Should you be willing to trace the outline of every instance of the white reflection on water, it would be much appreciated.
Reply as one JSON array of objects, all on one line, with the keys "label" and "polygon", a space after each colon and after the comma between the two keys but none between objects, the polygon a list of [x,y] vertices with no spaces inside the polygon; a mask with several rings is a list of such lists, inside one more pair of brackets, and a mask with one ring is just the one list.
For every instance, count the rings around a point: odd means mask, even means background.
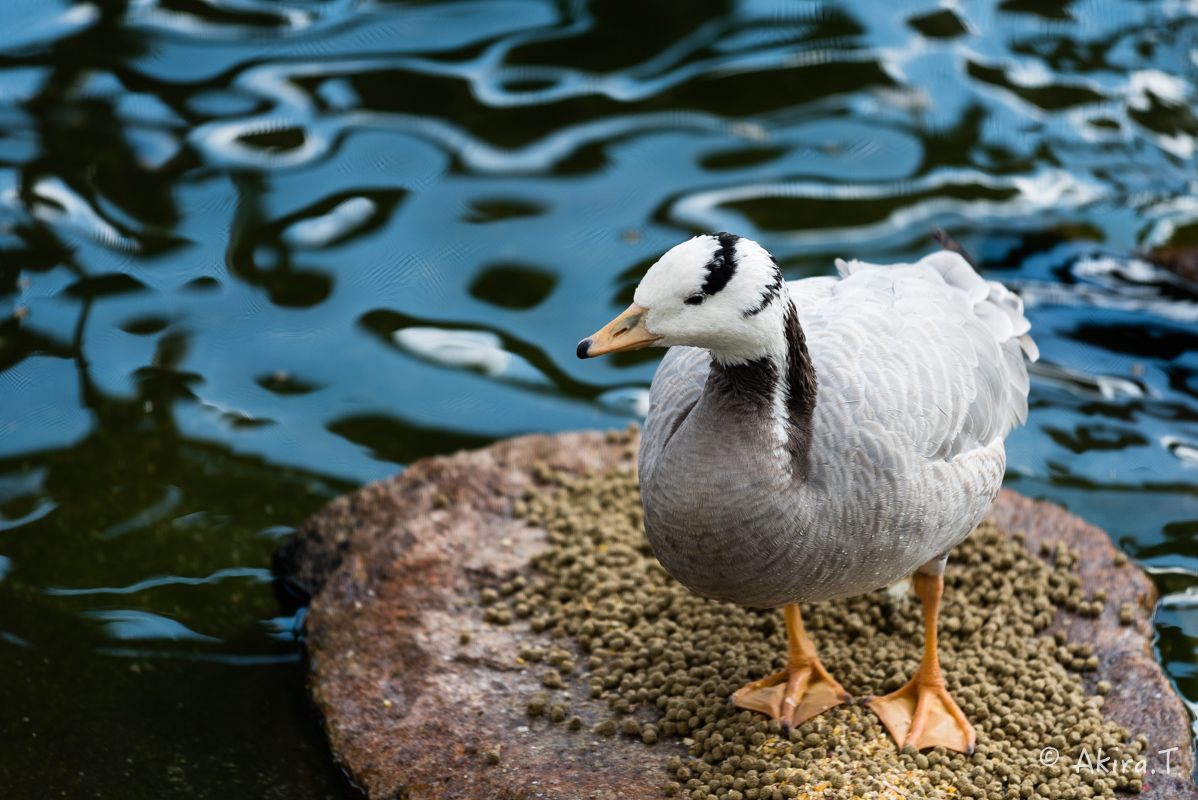
[{"label": "white reflection on water", "polygon": [[132,251],[141,249],[137,241],[124,235],[100,215],[94,207],[57,178],[45,178],[34,184],[33,193],[35,201],[30,210],[34,216],[51,224],[70,228],[114,249]]},{"label": "white reflection on water", "polygon": [[393,339],[400,348],[413,355],[442,366],[478,371],[490,377],[518,383],[537,385],[551,385],[550,380],[523,358],[505,350],[498,335],[484,331],[454,330],[426,327],[408,327],[394,332]]},{"label": "white reflection on water", "polygon": [[368,198],[355,196],[340,203],[326,214],[298,221],[289,226],[281,235],[282,240],[296,247],[317,248],[322,247],[350,234],[370,221],[377,209],[376,203]]}]

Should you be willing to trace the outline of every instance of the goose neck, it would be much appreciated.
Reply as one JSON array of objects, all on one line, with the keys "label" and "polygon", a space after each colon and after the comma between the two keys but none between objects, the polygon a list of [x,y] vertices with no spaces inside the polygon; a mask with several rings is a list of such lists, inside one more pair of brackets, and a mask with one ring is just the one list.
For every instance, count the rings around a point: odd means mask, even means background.
[{"label": "goose neck", "polygon": [[778,334],[758,358],[735,361],[724,359],[714,351],[706,391],[725,413],[749,418],[757,424],[768,428],[780,459],[791,474],[800,477],[806,474],[806,463],[811,441],[812,423],[816,401],[817,379],[793,302],[787,297],[780,310]]}]

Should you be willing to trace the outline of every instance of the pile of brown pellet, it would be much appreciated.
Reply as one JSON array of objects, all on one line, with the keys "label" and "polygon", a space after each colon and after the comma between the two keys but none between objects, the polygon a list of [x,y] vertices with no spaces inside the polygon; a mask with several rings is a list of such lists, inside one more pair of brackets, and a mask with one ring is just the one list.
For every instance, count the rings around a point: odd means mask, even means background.
[{"label": "pile of brown pellet", "polygon": [[[488,623],[528,625],[544,645],[523,645],[518,659],[540,674],[545,688],[528,700],[528,712],[577,729],[583,725],[562,690],[564,677],[582,673],[594,702],[605,703],[611,716],[593,728],[598,736],[634,736],[651,745],[663,737],[679,737],[689,748],[689,759],[669,758],[662,780],[666,794],[727,800],[927,796],[1072,800],[1141,789],[1140,772],[1096,773],[1072,768],[1082,751],[1136,761],[1148,742],[1101,718],[1105,682],[1087,697],[1077,672],[1098,666],[1088,645],[1070,645],[1062,634],[1036,636],[1060,613],[1098,614],[1106,597],[1098,590],[1087,599],[1073,568],[1079,556],[1062,546],[1044,548],[1040,558],[1029,553],[1020,534],[1009,537],[985,522],[951,554],[940,618],[940,655],[948,686],[977,730],[977,749],[971,757],[937,748],[924,753],[900,752],[873,713],[861,705],[836,707],[784,735],[779,721],[728,706],[729,695],[747,682],[781,669],[786,663],[786,632],[780,611],[751,609],[695,596],[667,575],[647,547],[635,468],[628,462],[602,475],[576,476],[540,465],[535,472],[543,487],[514,502],[514,514],[546,529],[551,549],[535,559],[533,572],[482,593]],[[922,606],[906,584],[847,600],[801,605],[805,622],[823,663],[854,697],[891,692],[905,683],[918,665],[923,645]],[[1040,762],[1043,748],[1056,747],[1061,759],[1048,767]],[[632,433],[608,435],[630,443]]]}]

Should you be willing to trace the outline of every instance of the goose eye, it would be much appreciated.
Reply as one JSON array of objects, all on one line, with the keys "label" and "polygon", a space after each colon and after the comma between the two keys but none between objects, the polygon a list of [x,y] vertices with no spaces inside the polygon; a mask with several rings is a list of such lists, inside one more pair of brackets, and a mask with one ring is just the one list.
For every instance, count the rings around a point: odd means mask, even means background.
[{"label": "goose eye", "polygon": [[684,302],[689,305],[698,305],[702,304],[704,300],[704,296],[700,294],[689,296]]}]

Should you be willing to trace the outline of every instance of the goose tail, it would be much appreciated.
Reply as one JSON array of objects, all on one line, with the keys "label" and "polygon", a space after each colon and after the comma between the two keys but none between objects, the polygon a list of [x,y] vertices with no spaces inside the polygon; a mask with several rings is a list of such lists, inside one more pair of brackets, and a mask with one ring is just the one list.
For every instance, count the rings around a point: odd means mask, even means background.
[{"label": "goose tail", "polygon": [[1013,426],[1024,423],[1028,414],[1027,400],[1029,381],[1025,359],[1034,363],[1039,357],[1039,349],[1030,334],[1030,321],[1026,318],[1022,299],[999,282],[985,280],[961,254],[951,250],[943,250],[924,257],[917,263],[934,267],[946,283],[965,292],[973,306],[974,313],[985,325],[999,345],[1002,352],[1002,373],[1011,390],[1008,395],[1008,422]]}]

